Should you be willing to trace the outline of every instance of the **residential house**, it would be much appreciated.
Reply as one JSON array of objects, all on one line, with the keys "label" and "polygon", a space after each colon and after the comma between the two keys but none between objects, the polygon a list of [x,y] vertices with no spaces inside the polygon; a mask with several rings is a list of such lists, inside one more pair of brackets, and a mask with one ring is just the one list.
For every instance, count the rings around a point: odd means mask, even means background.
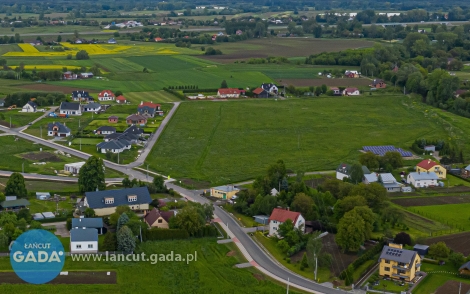
[{"label": "residential house", "polygon": [[[351,169],[351,165],[343,163],[341,163],[336,170],[336,177],[337,179],[342,180],[345,178],[350,178]],[[364,175],[370,174],[370,172],[366,166],[362,166],[362,168]]]},{"label": "residential house", "polygon": [[9,199],[7,197],[6,200],[1,202],[0,203],[0,211],[13,211],[20,210],[24,208],[27,208],[30,204],[28,200],[24,199],[7,200]]},{"label": "residential house", "polygon": [[83,101],[87,102],[89,101],[93,101],[93,99],[89,94],[88,92],[79,90],[80,91],[72,91],[71,99],[74,101]]},{"label": "residential house", "polygon": [[61,137],[67,137],[71,135],[71,131],[66,125],[58,122],[48,123],[48,136]]},{"label": "residential house", "polygon": [[81,168],[85,163],[84,161],[80,162],[70,163],[64,165],[64,171],[70,172],[70,173],[75,175],[79,174],[79,171]]},{"label": "residential house", "polygon": [[4,107],[5,101],[4,99],[0,99],[0,107]]},{"label": "residential house", "polygon": [[138,107],[138,114],[139,114],[146,117],[155,117],[155,115],[163,116],[163,112],[161,109],[161,105],[150,102],[141,102],[141,103]]},{"label": "residential house", "polygon": [[123,132],[126,134],[130,134],[135,135],[140,137],[144,133],[143,129],[136,127],[138,126],[133,125],[129,127]]},{"label": "residential house", "polygon": [[140,136],[135,134],[129,133],[114,133],[105,136],[104,141],[107,142],[115,140],[125,140],[129,142],[131,144],[136,144],[139,140]]},{"label": "residential house", "polygon": [[108,122],[111,123],[118,123],[118,119],[120,119],[116,116],[109,116],[108,118]]},{"label": "residential house", "polygon": [[346,76],[344,77],[353,78],[358,78],[360,77],[360,73],[356,71],[348,70],[346,70],[344,75]]},{"label": "residential house", "polygon": [[398,183],[392,173],[380,173],[378,177],[378,181],[387,191],[388,192],[400,192],[401,190],[401,185]]},{"label": "residential house", "polygon": [[124,139],[116,139],[114,140],[104,141],[97,144],[97,151],[98,151],[104,154],[109,153],[107,152],[114,153],[120,153],[126,150],[132,149],[131,148],[131,143],[128,141]]},{"label": "residential house", "polygon": [[116,96],[116,102],[119,104],[125,104],[127,101],[125,97],[121,95],[120,94],[117,98]]},{"label": "residential house", "polygon": [[252,92],[255,98],[267,98],[269,97],[269,93],[265,90],[262,88],[257,88],[252,91]]},{"label": "residential house", "polygon": [[36,199],[41,200],[46,200],[50,198],[51,196],[49,192],[36,192]]},{"label": "residential house", "polygon": [[26,103],[22,108],[21,112],[35,112],[37,111],[37,107],[36,103],[35,103],[31,101],[30,101]]},{"label": "residential house", "polygon": [[294,225],[294,227],[303,231],[305,230],[305,220],[303,216],[299,212],[295,212],[287,210],[280,208],[274,208],[269,219],[269,235],[273,236],[278,234],[279,226],[289,219],[291,220]]},{"label": "residential house", "polygon": [[72,218],[72,228],[77,229],[95,229],[98,231],[98,235],[103,233],[103,219],[101,218],[86,218],[83,217],[79,218]]},{"label": "residential house", "polygon": [[149,205],[152,201],[147,187],[137,187],[135,188],[130,188],[115,190],[110,190],[87,192],[85,193],[84,206],[94,209],[96,215],[101,216],[110,215],[115,212],[117,206],[126,205],[133,211],[142,211],[146,212],[149,208]]},{"label": "residential house", "polygon": [[439,164],[429,159],[426,159],[417,164],[416,168],[416,172],[434,172],[441,179],[445,179],[446,177],[446,168]]},{"label": "residential house", "polygon": [[113,101],[115,98],[115,96],[113,92],[109,90],[104,90],[98,94],[98,100],[101,101]]},{"label": "residential house", "polygon": [[70,71],[68,71],[63,73],[63,79],[66,80],[76,80],[78,78],[77,74],[74,73]]},{"label": "residential house", "polygon": [[169,222],[170,218],[175,216],[175,212],[173,211],[159,211],[155,208],[154,208],[144,216],[144,221],[151,227],[155,227],[163,229],[168,229],[169,227]]},{"label": "residential house", "polygon": [[109,44],[117,44],[117,41],[113,38],[110,39],[106,42]]},{"label": "residential house", "polygon": [[457,98],[464,94],[468,92],[468,90],[463,89],[459,89],[455,91],[455,97],[457,97]]},{"label": "residential house", "polygon": [[469,165],[463,169],[461,175],[463,175],[461,176],[466,178],[470,177],[470,165]]},{"label": "residential house", "polygon": [[467,262],[460,267],[459,270],[460,275],[464,275],[469,276],[470,274],[470,261]]},{"label": "residential house", "polygon": [[136,125],[145,126],[147,123],[147,118],[139,114],[131,114],[133,115],[129,115],[126,119],[127,124],[132,125]]},{"label": "residential house", "polygon": [[87,229],[79,228],[72,228],[70,231],[70,254],[91,253],[98,253],[98,230],[94,228],[85,228]]},{"label": "residential house", "polygon": [[411,172],[410,174],[409,172],[407,179],[407,183],[413,185],[413,186],[418,188],[425,187],[430,187],[437,186],[438,184],[439,177],[433,172]]},{"label": "residential house", "polygon": [[347,89],[343,90],[343,95],[346,96],[355,96],[360,95],[360,91],[356,88],[345,88]]},{"label": "residential house", "polygon": [[68,102],[62,102],[59,109],[59,113],[63,115],[82,115],[80,103]]},{"label": "residential house", "polygon": [[116,128],[109,126],[102,126],[95,130],[95,134],[98,135],[107,135],[111,134],[116,133]]},{"label": "residential house", "polygon": [[159,37],[158,37],[154,39],[155,42],[159,42],[163,41],[163,39]]},{"label": "residential house", "polygon": [[79,77],[85,79],[89,78],[93,78],[94,74],[93,76],[93,73],[89,72],[84,72],[86,73],[80,73]]},{"label": "residential house", "polygon": [[372,83],[369,86],[373,88],[379,88],[377,89],[386,88],[386,85],[384,81],[380,79],[374,79]]},{"label": "residential house", "polygon": [[336,96],[341,96],[342,94],[341,95],[341,90],[339,88],[335,87],[330,87],[330,90],[333,91],[333,95]]},{"label": "residential house", "polygon": [[232,185],[226,185],[224,186],[220,186],[211,188],[210,193],[211,196],[213,197],[220,198],[224,200],[228,200],[230,199],[237,194],[240,190]]},{"label": "residential house", "polygon": [[403,246],[400,244],[396,244],[390,243],[387,247],[385,245],[379,258],[379,275],[383,277],[405,281],[410,282],[416,277],[416,273],[420,271],[421,261],[420,255],[416,252],[411,250],[403,249]]},{"label": "residential house", "polygon": [[245,95],[245,90],[241,90],[234,88],[222,88],[218,90],[217,95],[218,96],[222,98],[239,98],[241,94],[242,95]]},{"label": "residential house", "polygon": [[101,106],[100,103],[92,102],[91,102],[87,104],[82,106],[83,110],[83,112],[99,112],[101,110]]},{"label": "residential house", "polygon": [[261,89],[262,88],[266,91],[271,94],[278,94],[278,87],[274,84],[268,83],[264,83],[261,85]]}]

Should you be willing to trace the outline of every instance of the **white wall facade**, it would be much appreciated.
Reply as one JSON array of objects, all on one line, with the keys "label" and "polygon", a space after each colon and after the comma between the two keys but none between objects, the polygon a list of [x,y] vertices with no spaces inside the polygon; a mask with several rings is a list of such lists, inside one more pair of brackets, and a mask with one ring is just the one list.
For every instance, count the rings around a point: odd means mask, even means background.
[{"label": "white wall facade", "polygon": [[96,241],[88,241],[72,242],[71,240],[70,247],[70,252],[73,253],[97,253],[98,251],[98,242]]}]

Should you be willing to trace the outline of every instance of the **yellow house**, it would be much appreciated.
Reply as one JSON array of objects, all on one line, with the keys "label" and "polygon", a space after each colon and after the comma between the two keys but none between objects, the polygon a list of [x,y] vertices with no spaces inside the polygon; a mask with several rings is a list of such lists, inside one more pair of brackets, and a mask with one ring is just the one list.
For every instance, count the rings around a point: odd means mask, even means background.
[{"label": "yellow house", "polygon": [[224,199],[230,199],[237,194],[240,190],[231,185],[225,185],[227,186],[222,186],[211,188],[211,193],[209,194],[213,197]]},{"label": "yellow house", "polygon": [[421,258],[417,252],[410,250],[403,249],[402,244],[396,244],[390,243],[389,246],[384,246],[384,247],[379,259],[379,275],[384,277],[388,277],[394,279],[401,280],[409,282],[415,278],[417,272],[420,271],[421,262]]},{"label": "yellow house", "polygon": [[416,172],[435,172],[439,179],[445,179],[446,177],[446,169],[441,165],[429,159],[426,159],[417,164],[416,168]]},{"label": "yellow house", "polygon": [[169,219],[175,215],[174,211],[159,211],[155,208],[145,215],[144,220],[150,227],[155,227],[164,229],[168,229],[169,227]]}]

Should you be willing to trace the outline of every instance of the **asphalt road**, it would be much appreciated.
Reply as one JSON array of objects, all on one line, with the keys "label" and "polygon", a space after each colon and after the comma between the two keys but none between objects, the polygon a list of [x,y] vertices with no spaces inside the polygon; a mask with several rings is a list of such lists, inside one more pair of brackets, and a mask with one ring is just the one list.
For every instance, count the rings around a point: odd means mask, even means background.
[{"label": "asphalt road", "polygon": [[[311,290],[315,293],[335,294],[344,293],[348,293],[345,291],[329,288],[302,277],[292,272],[281,267],[276,263],[251,239],[231,216],[225,211],[216,205],[214,213],[221,219],[223,223],[228,224],[228,227],[258,265],[272,274],[284,280],[289,279],[290,283],[294,288],[297,285]],[[191,191],[178,186],[170,182],[166,182],[166,186],[185,196],[191,197],[195,201],[201,203],[212,203],[207,199],[200,196],[200,191]]]}]

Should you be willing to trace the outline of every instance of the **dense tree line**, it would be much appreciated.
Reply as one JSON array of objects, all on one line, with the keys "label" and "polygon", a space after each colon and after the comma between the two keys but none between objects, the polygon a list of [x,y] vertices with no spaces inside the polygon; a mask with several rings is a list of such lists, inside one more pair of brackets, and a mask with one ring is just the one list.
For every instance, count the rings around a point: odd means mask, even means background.
[{"label": "dense tree line", "polygon": [[5,96],[5,106],[7,107],[13,105],[22,106],[32,99],[30,98],[36,98],[35,102],[40,106],[56,105],[62,101],[66,100],[65,94],[58,92],[49,92],[51,93],[43,92],[19,92],[15,93],[9,94]]}]

